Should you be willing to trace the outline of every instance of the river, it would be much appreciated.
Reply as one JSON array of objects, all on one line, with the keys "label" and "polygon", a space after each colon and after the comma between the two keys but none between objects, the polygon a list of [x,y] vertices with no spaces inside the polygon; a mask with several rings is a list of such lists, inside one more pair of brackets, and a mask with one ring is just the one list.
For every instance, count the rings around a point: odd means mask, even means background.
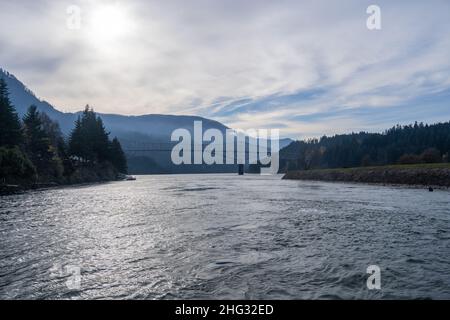
[{"label": "river", "polygon": [[[432,193],[425,189],[366,185],[281,180],[281,176],[237,175],[218,174],[214,175],[182,175],[138,176],[138,181],[120,182],[32,191],[17,195],[0,197],[0,298],[5,299],[339,299],[450,298],[450,191],[438,190]],[[369,275],[365,272],[370,265],[379,265],[381,289],[369,290],[366,284]]]}]

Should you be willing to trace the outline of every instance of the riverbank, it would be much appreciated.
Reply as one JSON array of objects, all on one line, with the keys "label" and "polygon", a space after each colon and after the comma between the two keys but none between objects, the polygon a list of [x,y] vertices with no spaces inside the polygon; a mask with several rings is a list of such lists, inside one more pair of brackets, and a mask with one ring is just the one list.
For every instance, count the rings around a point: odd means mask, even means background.
[{"label": "riverbank", "polygon": [[51,179],[51,180],[43,178],[36,181],[20,179],[10,179],[4,183],[0,183],[0,196],[13,194],[30,190],[42,189],[74,185],[83,184],[87,184],[103,182],[126,180],[126,175],[118,173],[112,165],[106,163],[94,167],[80,166],[76,168],[69,176],[62,177],[56,180]]},{"label": "riverbank", "polygon": [[440,163],[436,164],[395,165],[388,166],[328,169],[288,171],[282,179],[303,180],[331,181],[342,182],[351,182],[370,183],[389,184],[408,185],[427,186],[450,187],[450,163]]}]

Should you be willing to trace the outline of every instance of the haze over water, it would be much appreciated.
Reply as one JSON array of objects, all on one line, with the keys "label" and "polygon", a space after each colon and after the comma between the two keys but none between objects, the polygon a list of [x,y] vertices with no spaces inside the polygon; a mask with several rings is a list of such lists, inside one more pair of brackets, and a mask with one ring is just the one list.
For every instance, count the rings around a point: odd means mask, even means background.
[{"label": "haze over water", "polygon": [[[286,181],[279,176],[193,175],[172,175],[168,176],[140,176],[135,182],[120,182],[36,191],[0,198],[0,299],[53,299],[241,299],[378,298],[450,298],[450,195],[448,190],[430,193],[425,189],[316,182]],[[71,290],[65,285],[70,275],[53,273],[55,265],[81,267],[81,289]],[[375,264],[381,267],[381,290],[368,290],[366,268]]]}]

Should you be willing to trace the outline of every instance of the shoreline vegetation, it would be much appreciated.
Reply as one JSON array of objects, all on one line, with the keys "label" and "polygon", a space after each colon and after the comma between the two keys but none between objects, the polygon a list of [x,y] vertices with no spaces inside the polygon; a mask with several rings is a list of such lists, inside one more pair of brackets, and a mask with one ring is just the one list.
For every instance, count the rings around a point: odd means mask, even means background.
[{"label": "shoreline vegetation", "polygon": [[304,141],[296,141],[280,151],[280,167],[285,179],[311,180],[345,182],[355,182],[381,184],[438,187],[450,187],[450,166],[449,162],[450,148],[450,122],[427,124],[415,122],[409,125],[397,125],[381,133],[363,132],[330,136],[324,136],[319,139],[311,139]]},{"label": "shoreline vegetation", "polygon": [[316,181],[339,182],[365,183],[374,184],[397,185],[402,185],[446,188],[450,187],[450,163],[434,163],[430,164],[393,165],[382,166],[326,169],[296,170],[289,171],[282,177],[286,180],[309,180]]},{"label": "shoreline vegetation", "polygon": [[0,78],[0,195],[8,194],[27,190],[77,184],[123,180],[127,177],[127,161],[119,140],[115,138],[111,140],[101,118],[88,106],[75,122],[73,130],[68,137],[63,136],[58,123],[50,119],[45,113],[38,111],[36,106],[31,105],[22,119],[18,116],[15,107],[10,103],[8,89],[5,81]]},{"label": "shoreline vegetation", "polygon": [[[70,133],[63,136],[59,124],[32,104],[21,119],[10,100],[6,81],[1,77],[0,82],[0,195],[26,190],[79,184],[133,179],[127,175],[128,171],[127,158],[118,139],[111,140],[102,120],[89,106],[78,116]],[[314,180],[406,185],[450,187],[450,122],[429,124],[416,123],[403,126],[398,125],[380,133],[363,132],[330,136],[300,141],[294,141],[280,151],[280,173],[286,173],[284,179]],[[262,166],[258,164],[249,166],[250,173],[257,173]]]},{"label": "shoreline vegetation", "polygon": [[[79,182],[67,183],[63,183],[49,182],[45,183],[25,184],[18,185],[12,184],[4,184],[0,183],[0,196],[4,196],[18,194],[28,191],[33,190],[43,190],[55,188],[60,188],[73,186],[77,186],[90,185],[110,182],[117,181],[124,181],[127,179],[124,179],[119,176],[110,177],[101,179],[92,178],[89,180],[84,180]],[[93,172],[94,176],[95,178],[95,172]]]}]

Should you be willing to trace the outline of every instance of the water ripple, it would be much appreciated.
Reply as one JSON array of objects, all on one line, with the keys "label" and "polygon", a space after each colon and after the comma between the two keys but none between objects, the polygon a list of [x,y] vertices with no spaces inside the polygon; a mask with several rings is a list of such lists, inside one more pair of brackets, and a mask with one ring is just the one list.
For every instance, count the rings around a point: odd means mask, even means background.
[{"label": "water ripple", "polygon": [[[9,299],[318,299],[341,299],[450,298],[450,199],[448,191],[427,192],[419,189],[331,183],[288,181],[275,177],[220,175],[187,175],[183,176],[142,176],[136,181],[101,184],[36,191],[0,198],[0,298]],[[382,290],[368,291],[366,267],[373,264],[379,265],[382,271]],[[81,287],[77,289],[67,287],[72,275],[65,269],[72,266],[79,267],[81,272]]]}]

